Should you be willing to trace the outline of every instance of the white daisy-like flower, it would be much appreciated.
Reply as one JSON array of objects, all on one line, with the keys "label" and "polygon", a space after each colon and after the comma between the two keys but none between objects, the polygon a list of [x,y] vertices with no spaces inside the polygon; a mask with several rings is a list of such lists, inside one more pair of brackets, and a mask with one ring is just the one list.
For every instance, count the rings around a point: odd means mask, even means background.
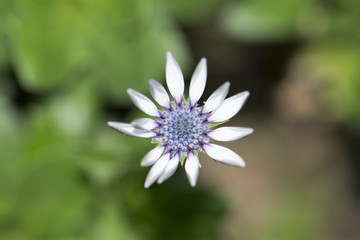
[{"label": "white daisy-like flower", "polygon": [[248,90],[225,99],[229,89],[230,83],[226,82],[217,89],[206,101],[202,107],[197,105],[206,85],[207,71],[206,59],[202,58],[191,78],[188,100],[184,96],[184,80],[182,72],[171,52],[167,52],[166,65],[166,83],[173,99],[171,100],[165,88],[158,82],[153,79],[149,80],[150,94],[161,107],[160,111],[148,97],[132,89],[128,89],[127,92],[134,103],[139,109],[154,118],[139,118],[130,123],[108,122],[108,125],[118,131],[130,136],[142,138],[152,138],[152,143],[157,143],[156,147],[145,155],[141,162],[141,166],[152,166],[143,185],[147,188],[155,182],[162,183],[174,174],[179,164],[185,164],[185,170],[191,186],[195,186],[199,175],[200,164],[198,158],[198,152],[204,152],[216,161],[233,166],[245,167],[245,162],[237,153],[225,147],[209,142],[213,139],[217,141],[235,141],[252,133],[254,129],[241,127],[221,127],[216,129],[212,128],[227,121],[239,112],[249,95]]}]

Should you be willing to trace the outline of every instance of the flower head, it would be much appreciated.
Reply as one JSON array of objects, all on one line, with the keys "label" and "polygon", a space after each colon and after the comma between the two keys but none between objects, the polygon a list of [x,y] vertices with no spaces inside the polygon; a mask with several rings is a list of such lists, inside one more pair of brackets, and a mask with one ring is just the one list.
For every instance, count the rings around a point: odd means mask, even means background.
[{"label": "flower head", "polygon": [[166,67],[166,83],[173,99],[171,101],[165,88],[158,82],[153,79],[149,80],[150,94],[161,107],[160,111],[151,100],[144,95],[132,89],[128,89],[127,92],[134,103],[138,108],[153,118],[143,118],[137,119],[130,123],[108,122],[109,126],[127,135],[142,138],[150,138],[158,145],[143,157],[140,165],[145,166],[153,165],[149,172],[145,182],[146,189],[155,182],[161,183],[173,175],[179,164],[185,163],[185,170],[192,187],[196,185],[200,167],[198,152],[204,152],[216,161],[233,166],[245,167],[245,162],[238,154],[227,148],[210,142],[211,140],[224,141],[234,141],[252,133],[254,129],[239,127],[223,127],[215,129],[212,128],[232,118],[242,107],[249,95],[248,90],[225,99],[229,89],[230,83],[226,82],[222,85],[208,98],[203,106],[198,106],[197,104],[203,93],[206,83],[207,73],[206,58],[201,59],[191,78],[188,100],[184,96],[184,80],[182,72],[171,52],[167,52]]}]

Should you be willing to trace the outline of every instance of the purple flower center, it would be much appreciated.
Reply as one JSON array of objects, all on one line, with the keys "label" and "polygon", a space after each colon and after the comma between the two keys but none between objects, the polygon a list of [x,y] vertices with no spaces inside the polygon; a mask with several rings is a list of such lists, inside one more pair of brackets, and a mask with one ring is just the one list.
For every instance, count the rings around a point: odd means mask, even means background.
[{"label": "purple flower center", "polygon": [[202,115],[199,108],[195,108],[191,109],[188,105],[183,103],[181,107],[177,106],[167,109],[162,113],[162,117],[156,120],[160,124],[156,131],[158,135],[157,138],[169,149],[176,151],[180,151],[187,152],[191,150],[196,150],[200,148],[204,142],[208,142],[208,137],[207,139],[206,133],[208,129],[207,122],[205,124],[206,116]]}]

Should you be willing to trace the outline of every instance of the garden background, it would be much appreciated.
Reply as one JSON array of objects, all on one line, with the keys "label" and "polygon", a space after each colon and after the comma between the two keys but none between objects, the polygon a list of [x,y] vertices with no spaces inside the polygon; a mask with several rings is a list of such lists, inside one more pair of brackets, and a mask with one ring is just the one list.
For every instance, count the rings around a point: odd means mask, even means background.
[{"label": "garden background", "polygon": [[[96,240],[184,239],[299,240],[360,240],[360,107],[360,1],[354,0],[195,0],[191,1],[171,0],[0,0],[0,239],[13,240]],[[208,64],[208,82],[202,101],[226,80],[231,82],[230,96],[247,89],[252,94],[241,111],[230,124],[255,128],[255,133],[246,138],[226,145],[242,156],[248,165],[243,169],[221,165],[200,153],[201,170],[197,188],[190,187],[183,168],[179,168],[173,177],[163,184],[144,189],[143,185],[148,169],[139,166],[142,156],[153,147],[148,139],[136,139],[117,133],[106,125],[108,120],[127,122],[145,115],[134,107],[126,93],[127,88],[137,89],[149,96],[148,81],[152,77],[165,84],[165,53],[171,50],[182,68],[188,86],[192,72],[201,57],[206,57]]]}]

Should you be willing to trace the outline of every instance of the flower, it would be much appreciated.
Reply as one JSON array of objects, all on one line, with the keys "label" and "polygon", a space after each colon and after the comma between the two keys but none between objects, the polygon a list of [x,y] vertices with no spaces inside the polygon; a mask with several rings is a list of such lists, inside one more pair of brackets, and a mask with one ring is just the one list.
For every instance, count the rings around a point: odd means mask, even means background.
[{"label": "flower", "polygon": [[227,121],[239,112],[249,95],[247,90],[225,99],[231,83],[226,82],[222,85],[210,96],[202,107],[197,105],[206,85],[207,71],[206,59],[202,58],[191,78],[188,100],[184,96],[184,80],[182,72],[171,52],[167,52],[166,65],[166,83],[173,99],[171,101],[165,88],[158,82],[152,79],[149,80],[150,92],[155,101],[161,106],[161,110],[148,98],[143,94],[132,89],[126,91],[136,106],[145,113],[154,118],[139,118],[130,123],[108,122],[108,125],[118,131],[130,136],[141,138],[153,138],[152,142],[157,143],[156,147],[145,155],[141,162],[141,166],[149,166],[153,165],[148,174],[144,185],[146,189],[155,182],[162,183],[174,174],[179,164],[185,164],[185,170],[191,186],[195,186],[199,175],[200,164],[198,158],[198,152],[204,152],[216,161],[232,166],[245,167],[245,162],[238,154],[227,148],[210,142],[211,139],[224,142],[237,140],[252,133],[254,129],[239,127],[222,127],[215,129],[211,128]]}]

